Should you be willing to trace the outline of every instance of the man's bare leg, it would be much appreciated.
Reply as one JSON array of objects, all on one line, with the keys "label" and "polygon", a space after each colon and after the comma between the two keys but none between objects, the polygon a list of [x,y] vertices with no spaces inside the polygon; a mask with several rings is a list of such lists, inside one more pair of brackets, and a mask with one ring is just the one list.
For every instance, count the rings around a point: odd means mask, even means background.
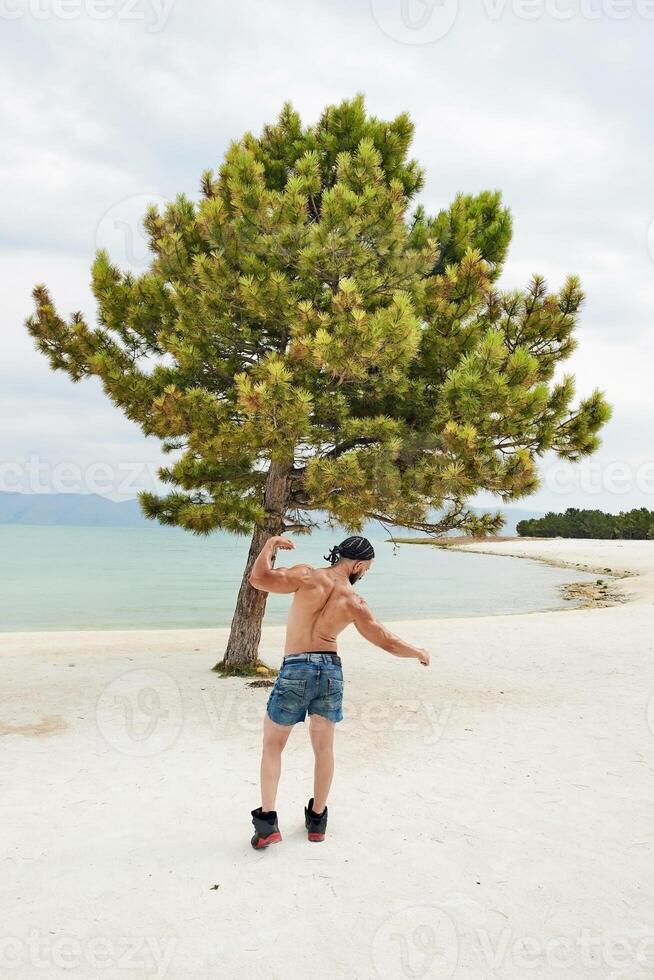
[{"label": "man's bare leg", "polygon": [[310,736],[315,757],[314,776],[313,811],[318,814],[322,813],[326,805],[334,770],[334,762],[333,747],[336,724],[317,714],[311,714],[310,719]]},{"label": "man's bare leg", "polygon": [[264,719],[263,734],[263,744],[260,771],[262,811],[275,811],[277,789],[281,772],[281,755],[294,725],[285,726],[274,723],[266,712]]}]

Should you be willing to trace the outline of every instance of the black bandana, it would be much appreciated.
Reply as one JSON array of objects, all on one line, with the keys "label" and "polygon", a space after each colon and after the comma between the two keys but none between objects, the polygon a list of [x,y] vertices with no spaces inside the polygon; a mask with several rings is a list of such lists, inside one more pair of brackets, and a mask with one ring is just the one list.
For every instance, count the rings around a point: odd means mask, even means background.
[{"label": "black bandana", "polygon": [[332,565],[336,563],[341,557],[344,558],[363,561],[373,559],[375,555],[374,549],[370,543],[366,538],[359,536],[351,536],[346,539],[331,549],[327,555],[323,556]]}]

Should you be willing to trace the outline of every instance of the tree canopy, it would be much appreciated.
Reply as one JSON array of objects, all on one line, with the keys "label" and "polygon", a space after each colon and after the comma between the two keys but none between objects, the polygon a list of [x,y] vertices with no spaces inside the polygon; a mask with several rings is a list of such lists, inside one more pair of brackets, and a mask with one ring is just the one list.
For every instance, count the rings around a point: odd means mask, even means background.
[{"label": "tree canopy", "polygon": [[[512,234],[511,216],[497,191],[458,195],[450,206],[432,217],[415,201],[425,181],[422,169],[408,156],[414,128],[406,113],[387,123],[368,114],[361,96],[325,109],[317,123],[305,127],[291,104],[258,136],[248,133],[230,145],[218,170],[203,173],[197,202],[181,194],[161,211],[152,206],[144,221],[153,258],[141,275],[117,268],[102,250],[92,265],[92,287],[98,310],[95,326],[78,313],[62,319],[43,284],[34,289],[35,311],[26,324],[53,368],[67,371],[74,381],[95,374],[114,403],[147,434],[158,436],[172,456],[160,474],[170,493],[141,495],[147,515],[203,534],[217,528],[244,533],[263,526],[267,511],[275,510],[278,529],[309,530],[318,509],[354,532],[369,518],[435,533],[457,528],[474,535],[501,528],[501,515],[478,515],[466,508],[466,499],[483,489],[507,501],[527,496],[539,486],[535,460],[548,450],[573,461],[594,451],[611,410],[598,389],[573,407],[574,381],[570,374],[555,381],[555,368],[575,349],[574,331],[584,294],[574,275],[555,293],[536,275],[524,290],[504,291],[497,286]],[[274,465],[285,474],[280,493],[267,505],[264,490]]]}]

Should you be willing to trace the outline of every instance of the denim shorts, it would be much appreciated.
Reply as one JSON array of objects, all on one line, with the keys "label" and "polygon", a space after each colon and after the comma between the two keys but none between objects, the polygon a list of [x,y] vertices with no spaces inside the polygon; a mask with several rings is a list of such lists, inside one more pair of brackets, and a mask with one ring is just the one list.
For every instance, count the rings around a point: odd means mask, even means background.
[{"label": "denim shorts", "polygon": [[319,652],[306,652],[285,658],[277,678],[269,696],[266,709],[270,718],[279,725],[292,725],[305,720],[306,713],[320,715],[333,722],[340,722],[343,718],[343,675],[340,660],[335,662],[330,656]]}]

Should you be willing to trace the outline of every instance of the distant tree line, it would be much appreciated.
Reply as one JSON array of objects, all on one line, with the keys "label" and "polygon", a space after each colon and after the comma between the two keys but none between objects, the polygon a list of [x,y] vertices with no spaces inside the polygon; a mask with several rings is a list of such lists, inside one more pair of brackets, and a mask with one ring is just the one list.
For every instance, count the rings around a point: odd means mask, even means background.
[{"label": "distant tree line", "polygon": [[526,536],[606,539],[645,539],[654,540],[654,511],[650,511],[645,508],[638,508],[615,515],[596,510],[584,510],[576,508],[569,508],[563,513],[548,512],[544,517],[524,520],[517,523],[516,527],[518,535]]}]

